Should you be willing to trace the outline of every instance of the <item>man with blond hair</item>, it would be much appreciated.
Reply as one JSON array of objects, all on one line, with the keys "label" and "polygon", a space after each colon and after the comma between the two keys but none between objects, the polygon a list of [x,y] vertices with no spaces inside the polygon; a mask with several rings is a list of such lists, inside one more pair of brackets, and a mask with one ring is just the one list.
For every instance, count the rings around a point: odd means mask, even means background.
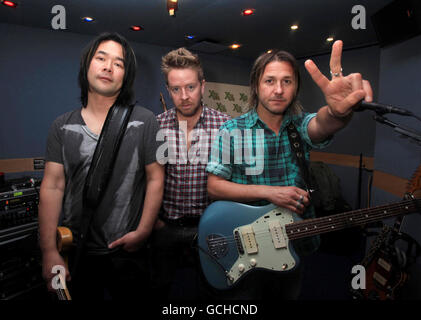
[{"label": "man with blond hair", "polygon": [[[210,203],[207,191],[207,174],[205,170],[212,142],[212,137],[223,123],[228,120],[229,116],[203,105],[202,98],[205,91],[205,82],[202,65],[198,57],[183,47],[170,52],[162,58],[161,70],[164,74],[169,94],[175,107],[157,116],[165,143],[167,154],[165,161],[165,177],[163,205],[152,237],[151,248],[152,267],[153,272],[152,283],[160,293],[164,290],[166,298],[171,292],[171,287],[174,281],[176,270],[185,267],[192,269],[196,272],[190,278],[194,286],[199,289],[199,298],[205,298],[207,290],[204,283],[200,278],[200,271],[198,267],[197,253],[193,248],[199,220],[203,212]],[[192,295],[186,298],[197,297],[193,288]]]}]

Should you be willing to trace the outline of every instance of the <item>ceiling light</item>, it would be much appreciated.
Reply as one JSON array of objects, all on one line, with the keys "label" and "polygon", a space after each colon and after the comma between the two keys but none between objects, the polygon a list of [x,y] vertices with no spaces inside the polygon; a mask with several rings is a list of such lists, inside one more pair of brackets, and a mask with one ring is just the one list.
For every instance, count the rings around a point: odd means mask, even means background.
[{"label": "ceiling light", "polygon": [[136,25],[130,27],[130,29],[134,31],[139,31],[143,30],[143,27],[139,26],[134,26]]},{"label": "ceiling light", "polygon": [[272,50],[268,50],[266,53],[270,54],[271,52],[272,54]]},{"label": "ceiling light", "polygon": [[85,16],[87,17],[84,17],[81,19],[85,22],[93,22],[95,19],[91,17]]},{"label": "ceiling light", "polygon": [[175,13],[178,9],[178,0],[167,0],[167,10],[170,16],[171,16],[175,17]]},{"label": "ceiling light", "polygon": [[293,30],[297,30],[298,29],[298,25],[292,25],[290,28]]},{"label": "ceiling light", "polygon": [[191,40],[195,38],[195,36],[193,35],[186,35],[185,38],[189,40]]},{"label": "ceiling light", "polygon": [[328,37],[326,40],[326,41],[331,42],[335,39],[332,37]]},{"label": "ceiling light", "polygon": [[242,15],[245,16],[249,16],[254,14],[255,13],[255,9],[245,9],[242,11]]},{"label": "ceiling light", "polygon": [[230,45],[230,48],[234,50],[235,50],[241,47],[241,45],[239,44],[234,44]]},{"label": "ceiling light", "polygon": [[6,6],[15,8],[17,7],[17,3],[11,1],[3,0],[2,3],[2,4]]}]

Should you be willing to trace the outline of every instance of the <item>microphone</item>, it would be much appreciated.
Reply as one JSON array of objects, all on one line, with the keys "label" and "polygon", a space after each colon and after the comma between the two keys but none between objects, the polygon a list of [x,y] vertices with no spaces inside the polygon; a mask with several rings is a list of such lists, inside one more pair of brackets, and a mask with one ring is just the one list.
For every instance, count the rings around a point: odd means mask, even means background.
[{"label": "microphone", "polygon": [[361,101],[358,108],[357,107],[354,111],[358,112],[366,110],[370,110],[375,111],[375,112],[380,114],[393,113],[408,116],[413,116],[413,113],[407,110],[389,105],[380,104],[378,103]]}]

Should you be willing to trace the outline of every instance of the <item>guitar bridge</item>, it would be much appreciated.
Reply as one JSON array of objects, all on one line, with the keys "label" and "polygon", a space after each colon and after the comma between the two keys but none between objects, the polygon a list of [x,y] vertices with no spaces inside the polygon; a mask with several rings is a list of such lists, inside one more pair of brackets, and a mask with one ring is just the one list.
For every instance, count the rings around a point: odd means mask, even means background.
[{"label": "guitar bridge", "polygon": [[237,248],[238,251],[240,255],[243,255],[244,254],[244,250],[240,237],[239,232],[236,230],[234,233],[234,238],[236,242]]},{"label": "guitar bridge", "polygon": [[223,257],[227,254],[228,250],[227,243],[226,239],[223,236],[215,234],[211,234],[206,237],[206,240],[210,254],[214,257],[218,259],[222,258]]}]

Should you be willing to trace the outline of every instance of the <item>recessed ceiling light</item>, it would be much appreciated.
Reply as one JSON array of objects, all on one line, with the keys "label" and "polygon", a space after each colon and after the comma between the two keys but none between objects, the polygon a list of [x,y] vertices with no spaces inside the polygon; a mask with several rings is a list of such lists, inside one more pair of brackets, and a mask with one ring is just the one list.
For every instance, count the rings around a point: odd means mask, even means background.
[{"label": "recessed ceiling light", "polygon": [[10,1],[5,0],[1,2],[3,3],[2,4],[6,6],[15,8],[17,7],[17,3]]},{"label": "recessed ceiling light", "polygon": [[331,42],[335,39],[332,37],[328,37],[326,40],[326,41]]},{"label": "recessed ceiling light", "polygon": [[185,38],[189,40],[191,40],[195,38],[195,36],[193,35],[186,35]]},{"label": "recessed ceiling light", "polygon": [[129,28],[134,31],[139,31],[143,30],[143,27],[134,25]]},{"label": "recessed ceiling light", "polygon": [[95,19],[91,17],[85,16],[87,17],[84,17],[81,19],[85,22],[93,22]]},{"label": "recessed ceiling light", "polygon": [[270,53],[268,54],[272,53],[272,50],[269,50],[265,53]]},{"label": "recessed ceiling light", "polygon": [[175,13],[178,9],[178,0],[167,0],[167,10],[170,16],[175,17]]},{"label": "recessed ceiling light", "polygon": [[255,9],[254,9],[248,8],[250,9],[245,9],[242,11],[242,15],[245,16],[249,16],[254,14],[255,13]]},{"label": "recessed ceiling light", "polygon": [[298,25],[292,25],[290,28],[293,30],[297,30],[298,29]]},{"label": "recessed ceiling light", "polygon": [[230,44],[230,48],[234,50],[235,50],[241,47],[241,45],[239,44],[235,44],[235,43],[231,45]]}]

